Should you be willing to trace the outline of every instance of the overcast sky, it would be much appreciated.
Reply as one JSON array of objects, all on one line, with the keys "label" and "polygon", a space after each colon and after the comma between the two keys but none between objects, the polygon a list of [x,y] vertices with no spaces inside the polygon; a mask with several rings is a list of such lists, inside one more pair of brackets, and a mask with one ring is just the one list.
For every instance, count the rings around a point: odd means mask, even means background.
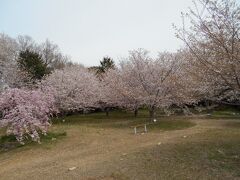
[{"label": "overcast sky", "polygon": [[109,56],[116,60],[127,55],[129,50],[140,48],[144,48],[150,50],[154,56],[159,51],[176,51],[182,44],[179,40],[175,38],[172,23],[181,24],[180,11],[186,11],[188,7],[192,5],[192,0],[0,0],[0,31],[14,37],[18,35],[29,35],[38,42],[42,42],[47,38],[59,45],[63,53],[70,55],[73,61],[82,63],[87,66],[93,65],[97,65],[103,56]]}]

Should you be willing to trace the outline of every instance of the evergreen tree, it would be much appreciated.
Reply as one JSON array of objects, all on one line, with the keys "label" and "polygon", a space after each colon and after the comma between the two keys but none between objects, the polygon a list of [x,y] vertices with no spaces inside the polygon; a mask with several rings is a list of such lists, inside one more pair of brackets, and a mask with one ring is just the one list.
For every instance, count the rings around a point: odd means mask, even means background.
[{"label": "evergreen tree", "polygon": [[25,72],[30,76],[31,80],[40,80],[44,77],[43,76],[50,73],[50,70],[44,62],[40,54],[36,53],[38,52],[31,51],[27,49],[28,50],[21,51],[19,55],[18,61],[18,65],[21,70]]}]

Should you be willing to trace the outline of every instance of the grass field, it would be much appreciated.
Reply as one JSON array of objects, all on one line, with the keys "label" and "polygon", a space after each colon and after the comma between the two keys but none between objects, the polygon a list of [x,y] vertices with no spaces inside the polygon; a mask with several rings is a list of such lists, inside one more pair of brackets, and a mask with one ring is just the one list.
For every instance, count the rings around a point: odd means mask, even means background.
[{"label": "grass field", "polygon": [[0,179],[87,179],[91,180],[100,179],[240,179],[240,120],[236,111],[224,110],[228,112],[215,111],[210,116],[170,116],[170,117],[159,115],[156,123],[151,123],[148,127],[148,133],[141,133],[134,135],[132,126],[144,123],[149,123],[148,113],[145,111],[139,111],[139,117],[134,118],[132,113],[115,111],[110,113],[109,117],[106,117],[104,113],[96,113],[85,115],[76,115],[53,119],[53,124],[48,135],[42,138],[42,144],[28,142],[23,146],[17,145],[13,137],[5,136],[3,130],[0,131],[1,136],[0,143]]}]

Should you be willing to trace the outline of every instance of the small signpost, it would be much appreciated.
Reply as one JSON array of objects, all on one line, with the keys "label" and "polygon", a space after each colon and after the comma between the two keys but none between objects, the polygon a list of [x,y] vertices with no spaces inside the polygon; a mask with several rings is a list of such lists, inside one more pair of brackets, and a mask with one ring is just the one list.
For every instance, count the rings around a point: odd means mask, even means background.
[{"label": "small signpost", "polygon": [[139,133],[137,132],[137,128],[144,128],[144,132],[147,133],[147,124],[138,124],[140,125],[130,126],[133,127],[134,131],[134,135],[135,134]]}]

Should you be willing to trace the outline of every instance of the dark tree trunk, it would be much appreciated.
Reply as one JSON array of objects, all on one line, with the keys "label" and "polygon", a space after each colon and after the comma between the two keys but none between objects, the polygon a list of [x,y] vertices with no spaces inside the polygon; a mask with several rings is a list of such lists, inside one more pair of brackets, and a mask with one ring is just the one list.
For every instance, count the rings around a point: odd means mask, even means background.
[{"label": "dark tree trunk", "polygon": [[155,107],[151,107],[149,110],[150,120],[153,120],[155,117]]},{"label": "dark tree trunk", "polygon": [[134,117],[137,117],[138,113],[138,109],[135,109],[134,112]]},{"label": "dark tree trunk", "polygon": [[109,108],[107,108],[109,107],[105,108],[106,115],[108,118],[109,114]]}]

